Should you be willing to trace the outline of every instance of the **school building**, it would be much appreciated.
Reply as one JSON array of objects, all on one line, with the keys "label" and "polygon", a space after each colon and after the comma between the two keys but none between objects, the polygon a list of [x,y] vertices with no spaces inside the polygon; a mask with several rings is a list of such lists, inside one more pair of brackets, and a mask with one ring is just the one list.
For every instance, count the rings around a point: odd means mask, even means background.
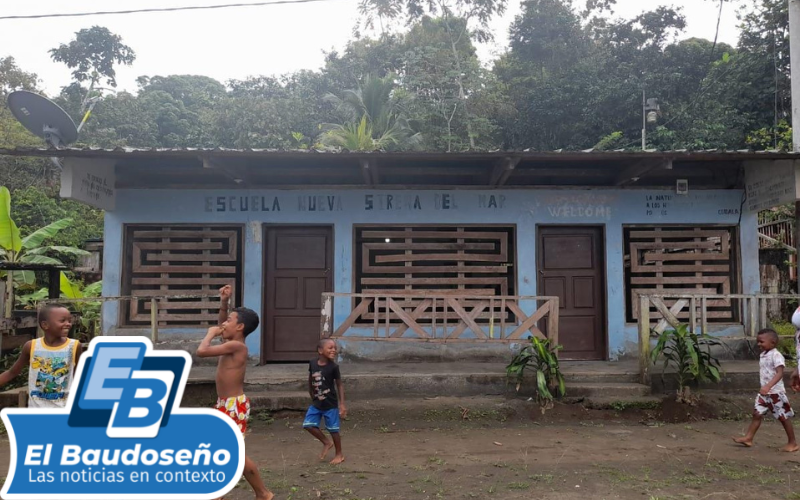
[{"label": "school building", "polygon": [[[321,334],[338,338],[344,359],[508,359],[510,348],[531,334],[556,335],[564,359],[613,360],[637,354],[640,293],[729,295],[759,293],[757,211],[778,199],[763,200],[782,189],[773,170],[794,167],[793,154],[726,152],[377,153],[233,150],[109,150],[67,149],[59,152],[64,165],[62,194],[106,209],[103,263],[104,296],[135,296],[137,300],[105,303],[102,326],[105,335],[151,334],[151,297],[157,297],[158,340],[177,345],[197,342],[217,318],[217,299],[209,297],[223,284],[233,284],[236,303],[259,311],[263,325],[247,339],[251,353],[263,362],[308,361]],[[704,302],[703,320],[711,334],[741,333],[744,317],[738,301],[721,299]],[[48,155],[53,151],[15,149],[2,154]],[[752,173],[762,181],[746,196],[746,177]],[[655,325],[660,311],[653,307],[650,315]],[[675,312],[688,320],[688,311]]]}]

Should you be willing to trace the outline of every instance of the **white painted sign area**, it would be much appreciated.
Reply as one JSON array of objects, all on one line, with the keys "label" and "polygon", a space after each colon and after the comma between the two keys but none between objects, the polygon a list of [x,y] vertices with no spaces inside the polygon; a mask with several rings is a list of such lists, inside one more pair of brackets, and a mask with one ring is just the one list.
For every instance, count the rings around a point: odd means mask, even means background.
[{"label": "white painted sign area", "polygon": [[783,161],[767,162],[756,161],[745,163],[745,178],[747,198],[746,202],[749,212],[757,212],[769,209],[779,205],[795,202],[798,198],[798,182],[800,178],[798,171],[800,164],[792,159]]},{"label": "white painted sign area", "polygon": [[101,209],[110,211],[114,210],[116,199],[114,162],[109,160],[94,160],[67,158],[62,161],[64,167],[61,176],[61,184],[60,197],[68,199],[73,199]]}]

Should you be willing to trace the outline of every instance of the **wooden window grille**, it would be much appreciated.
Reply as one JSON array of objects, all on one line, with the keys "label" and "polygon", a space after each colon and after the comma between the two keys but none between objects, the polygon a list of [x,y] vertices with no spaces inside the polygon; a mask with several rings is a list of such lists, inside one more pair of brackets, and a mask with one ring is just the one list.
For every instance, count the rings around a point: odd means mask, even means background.
[{"label": "wooden window grille", "polygon": [[[702,226],[627,226],[623,228],[625,255],[626,310],[628,323],[638,321],[639,309],[638,293],[687,294],[702,294],[719,295],[737,293],[738,255],[736,248],[736,231],[734,227]],[[728,299],[708,300],[708,322],[731,323],[739,320],[737,301]],[[678,315],[679,319],[688,321],[691,317],[688,306]],[[650,317],[657,321],[661,316],[653,307]],[[670,308],[676,301],[669,300],[664,303]]]},{"label": "wooden window grille", "polygon": [[[215,294],[221,286],[228,284],[233,287],[233,304],[240,304],[243,260],[243,227],[238,225],[209,225],[129,225],[125,226],[123,282],[123,294],[136,297],[159,296],[177,297],[183,295]],[[204,327],[216,324],[218,320],[219,298],[172,298],[158,301],[158,321],[160,326],[171,327]],[[140,326],[149,325],[151,320],[150,300],[130,300],[127,306],[123,305],[122,326]]]},{"label": "wooden window grille", "polygon": [[[434,226],[401,225],[375,226],[358,225],[354,227],[355,237],[355,293],[369,293],[389,295],[413,295],[408,299],[397,301],[407,311],[419,305],[423,296],[508,296],[516,294],[515,247],[515,228],[511,226],[438,225]],[[372,305],[370,310],[361,316],[360,322],[373,322],[375,311]],[[475,321],[487,323],[491,315],[487,310]],[[418,319],[418,324],[432,323],[432,314]],[[441,323],[445,318],[444,310],[440,307],[437,322]],[[390,323],[402,322],[396,315],[390,314]],[[447,323],[458,322],[452,311]]]}]

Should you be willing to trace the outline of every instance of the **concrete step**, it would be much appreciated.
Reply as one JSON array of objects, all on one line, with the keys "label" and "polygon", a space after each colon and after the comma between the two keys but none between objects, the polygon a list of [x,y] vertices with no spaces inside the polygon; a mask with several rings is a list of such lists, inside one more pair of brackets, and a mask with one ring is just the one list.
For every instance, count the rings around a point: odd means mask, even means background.
[{"label": "concrete step", "polygon": [[581,382],[567,385],[567,397],[574,397],[597,398],[607,398],[611,399],[616,398],[622,399],[651,396],[651,388],[645,385],[634,383],[595,383],[597,382],[585,383]]},{"label": "concrete step", "polygon": [[627,396],[622,398],[618,397],[593,397],[585,398],[582,403],[584,407],[591,409],[604,410],[615,410],[620,411],[628,409],[638,409],[647,410],[659,408],[662,402],[662,397],[656,396]]},{"label": "concrete step", "polygon": [[289,410],[304,411],[309,407],[311,400],[308,392],[295,392],[281,391],[279,392],[259,392],[250,394],[251,406],[252,410],[261,410],[276,411]]},{"label": "concrete step", "polygon": [[610,373],[594,371],[578,371],[568,370],[570,371],[562,371],[567,384],[574,383],[637,383],[640,377],[638,372],[610,372]]}]

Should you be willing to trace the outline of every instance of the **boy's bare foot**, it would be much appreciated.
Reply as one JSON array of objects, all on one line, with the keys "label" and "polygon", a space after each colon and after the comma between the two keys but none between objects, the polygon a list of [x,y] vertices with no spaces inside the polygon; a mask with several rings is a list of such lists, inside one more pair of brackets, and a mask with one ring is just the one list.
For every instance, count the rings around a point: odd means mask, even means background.
[{"label": "boy's bare foot", "polygon": [[267,496],[260,496],[256,495],[255,500],[273,500],[274,498],[274,494],[271,492],[269,492],[265,495]]},{"label": "boy's bare foot", "polygon": [[751,447],[753,446],[753,442],[751,438],[743,437],[739,437],[741,438],[733,438],[734,442],[741,444],[747,447]]},{"label": "boy's bare foot", "polygon": [[788,444],[782,448],[781,449],[782,452],[790,452],[788,453],[796,452],[800,450],[800,446],[797,446],[799,445],[795,443],[793,444]]},{"label": "boy's bare foot", "polygon": [[320,456],[320,460],[325,460],[326,457],[329,452],[334,446],[334,445],[333,441],[329,440],[324,444],[322,452]]},{"label": "boy's bare foot", "polygon": [[335,465],[337,465],[342,463],[346,460],[345,459],[342,455],[336,455],[330,462],[330,464]]}]

